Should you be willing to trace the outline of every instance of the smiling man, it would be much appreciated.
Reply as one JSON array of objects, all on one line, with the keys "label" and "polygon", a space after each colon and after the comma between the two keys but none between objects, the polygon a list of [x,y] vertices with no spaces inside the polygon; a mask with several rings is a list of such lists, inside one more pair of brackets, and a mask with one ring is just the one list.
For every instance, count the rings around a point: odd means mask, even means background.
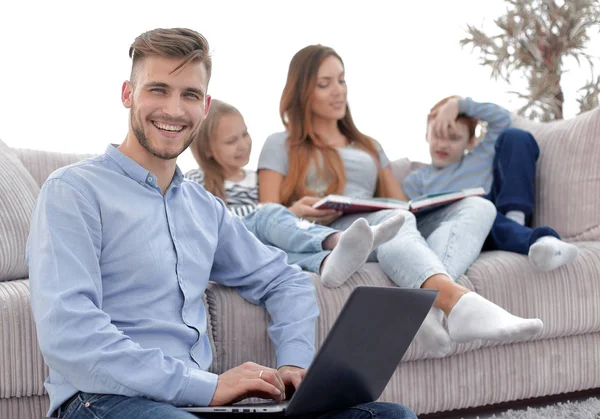
[{"label": "smiling man", "polygon": [[[175,405],[221,405],[250,394],[280,400],[285,397],[285,385],[298,385],[314,354],[315,321],[318,311],[311,279],[297,268],[286,265],[284,253],[262,245],[222,203],[196,183],[185,181],[175,161],[192,141],[209,110],[210,98],[206,93],[212,67],[207,42],[199,33],[185,29],[158,29],[140,35],[131,46],[132,77],[122,85],[122,102],[130,111],[129,130],[121,145],[109,145],[103,155],[55,171],[43,185],[33,216],[27,251],[31,282],[32,304],[42,353],[51,371],[46,383],[51,402],[49,414],[66,418],[100,417],[105,418],[173,418],[194,417]],[[247,301],[265,305],[273,320],[270,330],[277,351],[278,369],[248,363],[218,375],[207,372],[212,356],[206,329],[206,310],[201,299],[209,280],[236,288]]]},{"label": "smiling man", "polygon": [[[141,418],[195,418],[177,406],[223,405],[252,395],[282,401],[287,386],[298,387],[314,355],[315,323],[319,311],[309,275],[287,264],[284,252],[261,244],[225,206],[196,182],[185,181],[175,159],[188,147],[211,107],[207,89],[212,69],[206,39],[189,29],[157,29],[140,35],[131,46],[132,77],[122,85],[122,102],[130,111],[129,129],[122,145],[109,145],[104,155],[56,170],[43,185],[34,211],[27,248],[32,304],[40,348],[51,373],[45,382],[50,398],[50,415],[62,418],[130,419]],[[277,370],[249,362],[218,375],[207,371],[212,360],[203,295],[209,280],[234,288],[250,303],[265,305],[272,320],[268,331],[277,355]],[[328,413],[328,417],[379,418],[414,418],[412,412],[397,404],[368,403],[357,407]]]}]

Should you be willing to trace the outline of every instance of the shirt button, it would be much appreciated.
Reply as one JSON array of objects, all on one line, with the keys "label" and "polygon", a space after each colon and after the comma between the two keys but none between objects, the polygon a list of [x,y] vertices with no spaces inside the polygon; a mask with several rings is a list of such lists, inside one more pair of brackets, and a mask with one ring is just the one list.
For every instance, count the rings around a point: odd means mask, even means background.
[{"label": "shirt button", "polygon": [[147,181],[151,183],[153,182],[153,176],[148,175],[150,176],[147,177]]}]

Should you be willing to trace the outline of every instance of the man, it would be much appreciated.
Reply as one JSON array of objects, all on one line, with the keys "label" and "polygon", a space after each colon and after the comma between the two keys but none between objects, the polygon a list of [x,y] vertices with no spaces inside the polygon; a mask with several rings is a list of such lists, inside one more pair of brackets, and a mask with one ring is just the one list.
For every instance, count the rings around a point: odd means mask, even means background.
[{"label": "man", "polygon": [[[194,416],[174,406],[191,405],[222,405],[250,396],[284,400],[286,386],[298,386],[314,354],[315,321],[319,313],[311,281],[305,273],[286,264],[284,253],[262,245],[225,206],[197,184],[184,180],[175,160],[189,145],[211,107],[207,88],[211,72],[211,62],[205,38],[189,29],[157,29],[140,35],[129,49],[132,60],[131,80],[122,85],[122,102],[130,111],[129,131],[120,146],[110,145],[103,155],[55,171],[43,186],[34,212],[27,249],[33,308],[41,350],[51,372],[45,384],[50,396],[50,415],[67,418],[190,418]],[[268,331],[277,351],[278,370],[249,362],[218,375],[207,372],[212,356],[206,329],[206,313],[202,297],[209,280],[235,288],[248,301],[265,306],[273,319]],[[390,417],[411,417],[402,406],[373,404],[340,412],[358,415],[377,410]]]}]

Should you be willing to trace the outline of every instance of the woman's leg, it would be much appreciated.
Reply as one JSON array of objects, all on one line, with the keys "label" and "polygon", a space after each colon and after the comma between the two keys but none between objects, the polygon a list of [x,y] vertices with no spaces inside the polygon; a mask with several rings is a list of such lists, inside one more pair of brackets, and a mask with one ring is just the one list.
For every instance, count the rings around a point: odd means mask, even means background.
[{"label": "woman's leg", "polygon": [[480,197],[468,197],[461,200],[417,217],[417,228],[426,240],[428,246],[437,256],[452,279],[456,281],[478,257],[496,216],[496,209],[490,201]]},{"label": "woman's leg", "polygon": [[[451,280],[440,260],[428,246],[421,234],[417,231],[415,217],[411,212],[390,210],[364,214],[348,215],[341,218],[331,225],[335,228],[343,229],[357,217],[365,217],[372,226],[382,225],[386,220],[399,214],[403,215],[405,219],[404,223],[394,238],[378,247],[369,260],[378,261],[384,273],[399,287],[410,288],[431,288],[439,291],[435,306],[441,309],[449,311],[459,298],[468,291]],[[450,337],[441,325],[441,317],[443,313],[437,308],[433,308],[429,314],[415,337],[418,346],[424,349],[428,356],[437,357],[443,357],[451,350],[451,344]]]},{"label": "woman's leg", "polygon": [[[480,253],[482,246],[495,219],[496,211],[492,203],[484,198],[474,197],[465,199],[429,214],[419,219],[419,225],[427,238],[427,242],[443,262],[450,275],[455,279],[462,275]],[[539,319],[523,319],[513,315],[474,292],[464,293],[458,300],[449,300],[445,305],[452,305],[451,311],[443,310],[448,317],[448,333],[454,342],[467,342],[478,339],[503,341],[527,338],[536,334],[544,327]],[[448,286],[447,282],[434,280],[424,286],[431,286],[435,288]],[[436,320],[441,319],[438,313]]]},{"label": "woman's leg", "polygon": [[[524,319],[514,316],[475,293],[455,283],[450,277],[439,258],[429,247],[417,229],[414,215],[405,213],[406,220],[396,237],[379,247],[375,253],[383,271],[399,286],[415,288],[426,288],[438,290],[438,296],[434,304],[448,316],[449,335],[455,342],[468,342],[476,339],[497,340],[514,340],[529,337],[539,332],[544,324],[538,319]],[[442,343],[442,336],[438,334],[442,326],[429,321],[422,324],[429,330],[419,330],[420,334],[429,334],[429,342]],[[395,211],[380,211],[365,216],[373,224],[381,223]],[[352,218],[344,217],[333,225],[337,228],[341,228]],[[441,346],[433,350],[442,350]]]}]

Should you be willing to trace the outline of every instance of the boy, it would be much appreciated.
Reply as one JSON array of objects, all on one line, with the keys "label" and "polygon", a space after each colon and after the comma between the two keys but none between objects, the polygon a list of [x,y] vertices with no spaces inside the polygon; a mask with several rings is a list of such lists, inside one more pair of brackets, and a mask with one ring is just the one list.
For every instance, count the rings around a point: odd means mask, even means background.
[{"label": "boy", "polygon": [[[530,228],[534,206],[535,165],[539,154],[539,147],[531,134],[511,127],[512,118],[509,111],[493,103],[478,103],[469,98],[454,97],[447,97],[434,106],[428,116],[427,137],[432,164],[407,175],[402,185],[407,198],[411,199],[419,195],[445,192],[480,186],[488,193],[487,197],[497,206],[498,214],[482,250],[504,250],[527,255],[534,265],[545,272],[573,262],[580,252],[575,245],[561,241],[558,232],[547,226]],[[475,130],[480,120],[487,123],[486,135],[477,145]]]}]

